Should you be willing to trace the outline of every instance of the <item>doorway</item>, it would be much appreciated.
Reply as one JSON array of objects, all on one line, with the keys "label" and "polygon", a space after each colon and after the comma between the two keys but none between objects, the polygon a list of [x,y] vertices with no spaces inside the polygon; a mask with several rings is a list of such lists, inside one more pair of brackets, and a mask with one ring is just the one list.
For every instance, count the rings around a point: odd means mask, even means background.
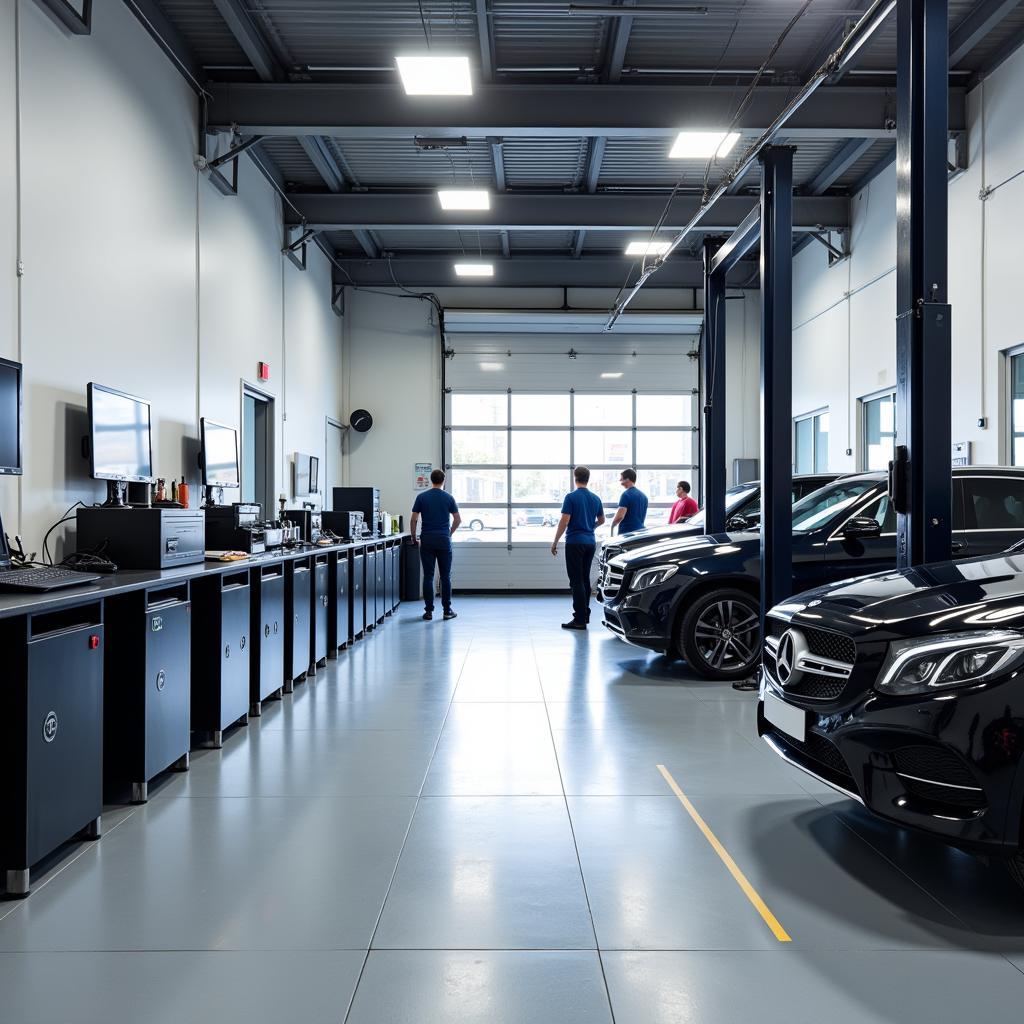
[{"label": "doorway", "polygon": [[241,474],[241,498],[243,502],[258,503],[262,506],[264,518],[270,519],[274,518],[275,447],[274,442],[274,397],[243,381],[242,388]]}]

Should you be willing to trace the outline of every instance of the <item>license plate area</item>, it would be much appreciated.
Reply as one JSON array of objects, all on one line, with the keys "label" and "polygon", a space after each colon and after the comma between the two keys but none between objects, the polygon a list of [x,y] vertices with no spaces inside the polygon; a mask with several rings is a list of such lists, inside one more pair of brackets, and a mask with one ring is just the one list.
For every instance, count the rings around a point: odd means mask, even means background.
[{"label": "license plate area", "polygon": [[802,709],[794,707],[783,701],[770,691],[765,691],[763,708],[765,719],[792,738],[802,742],[806,741],[807,712]]}]

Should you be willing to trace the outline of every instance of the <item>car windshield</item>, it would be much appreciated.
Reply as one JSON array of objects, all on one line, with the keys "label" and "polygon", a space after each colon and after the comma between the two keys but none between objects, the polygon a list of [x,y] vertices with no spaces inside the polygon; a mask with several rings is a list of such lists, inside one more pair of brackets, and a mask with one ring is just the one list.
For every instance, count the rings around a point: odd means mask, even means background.
[{"label": "car windshield", "polygon": [[836,516],[846,511],[865,493],[877,485],[875,480],[868,480],[833,483],[806,496],[793,506],[793,529],[795,533],[809,532],[822,526]]},{"label": "car windshield", "polygon": [[[726,516],[731,515],[752,496],[759,492],[759,485],[747,483],[734,486],[726,491]],[[702,525],[705,520],[706,510],[702,509],[688,520],[685,525],[689,526]]]}]

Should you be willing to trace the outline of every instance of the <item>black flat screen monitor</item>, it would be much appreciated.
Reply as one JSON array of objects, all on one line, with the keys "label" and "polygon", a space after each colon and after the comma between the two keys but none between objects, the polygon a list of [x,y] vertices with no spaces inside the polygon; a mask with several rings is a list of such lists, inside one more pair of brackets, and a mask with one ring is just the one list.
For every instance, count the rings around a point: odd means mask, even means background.
[{"label": "black flat screen monitor", "polygon": [[95,383],[89,383],[88,388],[88,403],[91,476],[98,480],[134,482],[153,482],[150,402]]},{"label": "black flat screen monitor", "polygon": [[237,431],[233,428],[204,417],[201,421],[201,448],[204,486],[222,488],[238,488],[240,484],[238,454]]},{"label": "black flat screen monitor", "polygon": [[0,475],[19,475],[23,472],[22,455],[22,397],[23,389],[21,364],[10,360],[0,359]]}]

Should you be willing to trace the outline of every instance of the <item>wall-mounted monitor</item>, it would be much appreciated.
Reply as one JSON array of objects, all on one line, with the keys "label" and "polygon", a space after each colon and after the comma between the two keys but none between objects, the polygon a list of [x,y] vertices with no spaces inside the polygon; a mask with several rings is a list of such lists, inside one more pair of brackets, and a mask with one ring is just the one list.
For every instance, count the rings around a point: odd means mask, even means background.
[{"label": "wall-mounted monitor", "polygon": [[296,452],[294,456],[294,497],[299,498],[315,496],[319,490],[319,482],[318,477],[319,461],[317,457],[312,455]]},{"label": "wall-mounted monitor", "polygon": [[22,451],[22,413],[23,391],[23,369],[20,363],[0,358],[0,475],[19,475],[23,472]]},{"label": "wall-mounted monitor", "polygon": [[89,450],[91,475],[94,479],[108,481],[108,506],[127,507],[125,496],[127,482],[152,483],[153,476],[150,402],[96,383],[88,383]]},{"label": "wall-mounted monitor", "polygon": [[204,487],[239,488],[240,484],[237,431],[233,428],[204,417],[201,421],[201,457]]}]

